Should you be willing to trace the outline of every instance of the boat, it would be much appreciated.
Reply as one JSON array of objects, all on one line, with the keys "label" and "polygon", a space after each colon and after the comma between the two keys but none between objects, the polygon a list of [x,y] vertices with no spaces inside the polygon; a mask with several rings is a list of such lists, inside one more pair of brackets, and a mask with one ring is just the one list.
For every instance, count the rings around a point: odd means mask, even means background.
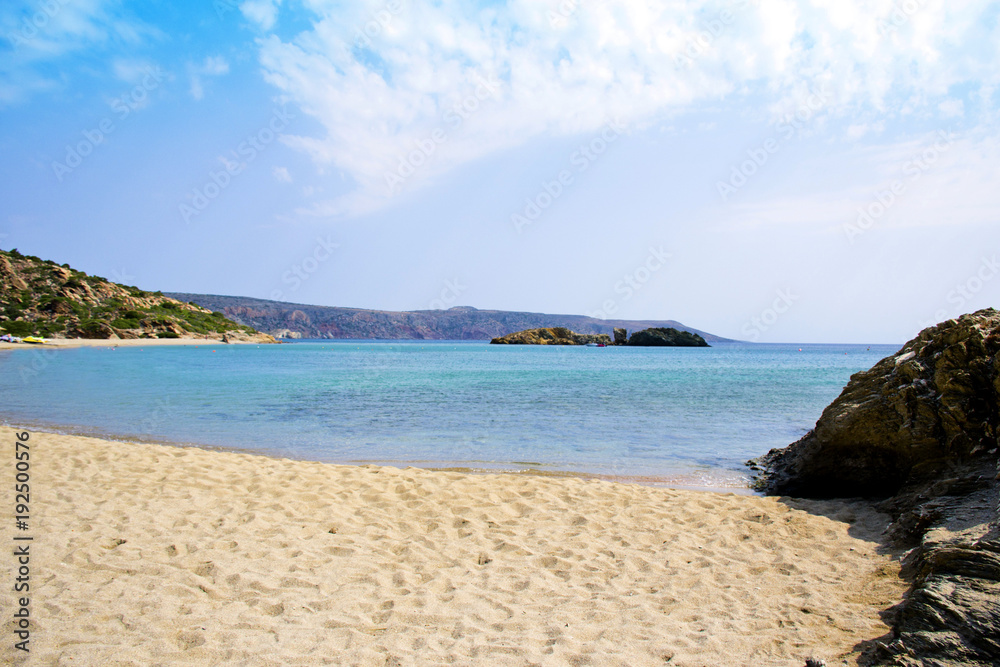
[{"label": "boat", "polygon": [[603,348],[608,346],[604,343],[598,343],[596,346],[600,348]]},{"label": "boat", "polygon": [[46,343],[45,338],[33,336],[29,336],[22,339],[22,342],[26,343],[35,344],[42,344]]}]

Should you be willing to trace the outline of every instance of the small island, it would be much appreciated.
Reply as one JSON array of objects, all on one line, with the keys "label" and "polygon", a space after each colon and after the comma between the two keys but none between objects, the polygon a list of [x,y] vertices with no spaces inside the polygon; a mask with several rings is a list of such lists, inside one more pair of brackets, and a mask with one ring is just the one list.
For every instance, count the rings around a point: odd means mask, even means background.
[{"label": "small island", "polygon": [[613,344],[610,336],[606,334],[578,334],[564,327],[530,329],[491,339],[490,344],[539,345],[575,345],[602,344],[609,345]]},{"label": "small island", "polygon": [[710,347],[703,337],[697,334],[672,328],[649,328],[632,334],[628,339],[627,346],[656,347]]},{"label": "small island", "polygon": [[607,334],[580,334],[563,327],[529,329],[491,339],[490,344],[545,345],[585,345],[661,347],[710,347],[702,336],[673,328],[651,328],[636,332],[629,337],[624,329],[614,329],[614,340]]}]

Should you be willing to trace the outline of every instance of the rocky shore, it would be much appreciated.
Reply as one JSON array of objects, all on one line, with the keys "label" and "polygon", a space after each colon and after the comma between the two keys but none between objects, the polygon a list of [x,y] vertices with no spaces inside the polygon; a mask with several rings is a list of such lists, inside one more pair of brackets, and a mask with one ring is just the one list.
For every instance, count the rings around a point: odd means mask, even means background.
[{"label": "rocky shore", "polygon": [[769,494],[816,498],[868,497],[895,519],[885,535],[887,544],[910,548],[902,563],[913,588],[893,613],[893,636],[868,647],[866,665],[991,667],[1000,664],[1000,459],[998,452],[1000,416],[1000,313],[989,308],[924,330],[898,352],[867,371],[855,374],[838,399],[825,409],[815,428],[797,442],[748,463],[756,473],[756,488]]}]

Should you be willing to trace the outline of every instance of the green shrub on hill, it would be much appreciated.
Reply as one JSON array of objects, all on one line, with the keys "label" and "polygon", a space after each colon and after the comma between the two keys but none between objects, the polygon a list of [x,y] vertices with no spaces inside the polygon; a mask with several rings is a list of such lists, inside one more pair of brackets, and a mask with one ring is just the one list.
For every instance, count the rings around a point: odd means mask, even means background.
[{"label": "green shrub on hill", "polygon": [[7,321],[0,323],[0,327],[4,332],[16,336],[23,337],[36,334],[38,331],[35,323],[18,319],[17,321]]},{"label": "green shrub on hill", "polygon": [[220,334],[228,331],[257,332],[253,329],[233,322],[220,313],[209,313],[197,305],[181,303],[163,296],[162,292],[149,292],[133,286],[119,285],[51,261],[23,255],[16,250],[0,252],[0,331],[17,335],[60,335],[102,338],[131,329],[131,335],[177,337],[176,331],[193,334]]}]

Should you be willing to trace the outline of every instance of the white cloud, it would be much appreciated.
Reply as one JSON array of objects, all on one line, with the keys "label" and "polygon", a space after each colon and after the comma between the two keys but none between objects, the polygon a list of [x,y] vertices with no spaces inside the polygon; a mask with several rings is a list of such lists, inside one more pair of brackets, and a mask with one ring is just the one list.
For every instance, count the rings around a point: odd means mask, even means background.
[{"label": "white cloud", "polygon": [[259,26],[262,30],[267,31],[271,29],[276,21],[277,17],[278,8],[281,4],[281,0],[247,0],[240,5],[241,11],[246,18]]},{"label": "white cloud", "polygon": [[272,168],[272,173],[276,180],[280,182],[291,183],[293,182],[292,176],[290,174],[287,167],[282,167],[276,166]]},{"label": "white cloud", "polygon": [[[900,142],[862,147],[820,157],[799,165],[799,170],[808,173],[803,181],[767,194],[761,199],[749,199],[726,208],[719,216],[726,229],[759,229],[784,226],[811,229],[848,240],[859,232],[879,234],[886,230],[909,230],[920,228],[993,224],[1000,206],[1000,190],[990,185],[1000,181],[1000,140],[990,137],[956,136],[943,131]],[[864,210],[872,211],[876,214],[858,225]],[[840,174],[839,182],[831,183],[831,174]]]},{"label": "white cloud", "polygon": [[190,93],[195,100],[201,100],[204,95],[203,77],[220,76],[227,74],[229,71],[229,64],[222,56],[208,56],[201,65],[189,65],[189,71],[191,80],[190,89]]},{"label": "white cloud", "polygon": [[[82,50],[122,42],[132,47],[148,38],[160,39],[164,34],[156,28],[128,15],[116,15],[116,11],[121,12],[119,5],[108,0],[80,0],[52,2],[33,2],[26,0],[8,0],[0,4],[0,36],[7,44],[7,49],[0,61],[0,106],[23,103],[37,93],[63,87],[67,82],[66,72],[49,66],[53,62]],[[121,78],[121,72],[116,62],[114,73]]]},{"label": "white cloud", "polygon": [[261,40],[261,61],[266,79],[323,126],[322,134],[287,137],[286,143],[311,155],[321,168],[330,164],[354,177],[359,193],[321,207],[324,211],[351,212],[354,202],[386,198],[475,158],[518,145],[536,136],[593,132],[613,117],[639,128],[701,105],[753,95],[765,95],[775,116],[799,107],[812,90],[827,90],[832,100],[824,113],[860,116],[853,133],[878,127],[871,117],[897,118],[917,111],[945,114],[950,107],[938,108],[951,86],[980,79],[997,68],[998,54],[978,31],[976,19],[990,4],[987,0],[973,0],[957,8],[940,0],[926,0],[919,11],[888,31],[879,22],[894,11],[894,1],[830,0],[692,0],[654,5],[641,0],[582,4],[564,20],[551,22],[547,14],[559,3],[524,0],[478,8],[455,0],[433,5],[406,2],[395,15],[375,0],[346,7],[326,0],[306,0],[305,6],[317,15],[312,28],[289,42],[272,35]]}]

